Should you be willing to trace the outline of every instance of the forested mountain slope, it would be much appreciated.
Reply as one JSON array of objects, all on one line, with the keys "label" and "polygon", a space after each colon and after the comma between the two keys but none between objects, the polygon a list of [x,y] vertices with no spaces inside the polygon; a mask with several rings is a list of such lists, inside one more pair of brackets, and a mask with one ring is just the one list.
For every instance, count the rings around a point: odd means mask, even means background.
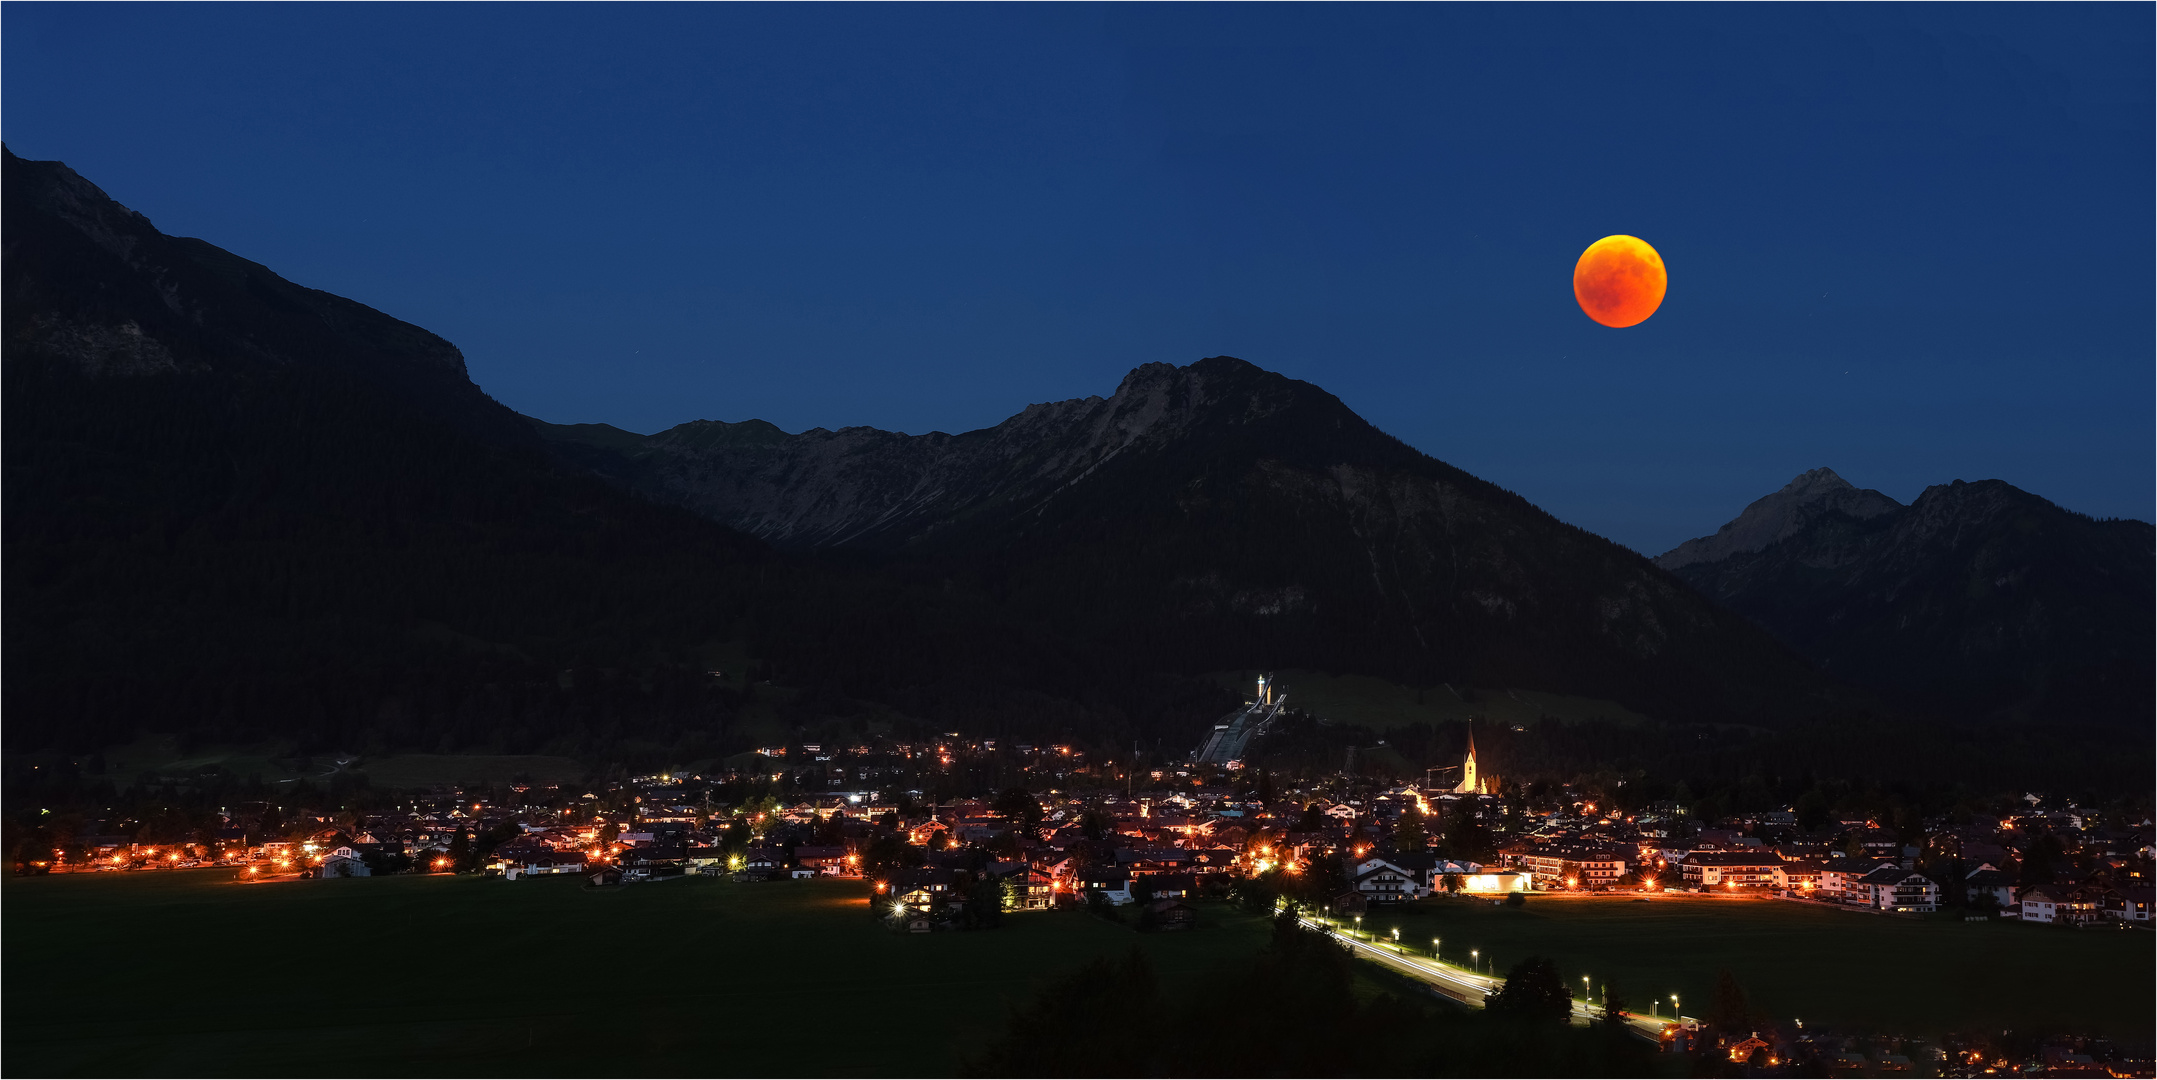
[{"label": "forested mountain slope", "polygon": [[[1948,714],[2116,724],[2145,732],[2157,702],[2153,610],[2157,610],[2157,536],[2148,522],[2091,519],[1997,480],[1928,487],[1909,507],[1870,505],[1842,492],[1825,492],[1785,514],[1790,526],[1770,542],[1682,562],[1675,571],[1708,595],[1757,621],[1844,679],[1886,692],[1907,708]],[[1695,540],[1664,557],[1668,561],[1703,543]]]},{"label": "forested mountain slope", "polygon": [[1266,663],[1357,670],[1414,683],[1530,686],[1617,700],[1665,718],[1773,722],[1835,707],[1828,682],[1747,622],[1718,609],[1635,553],[1554,519],[1517,496],[1416,451],[1374,428],[1327,392],[1226,356],[1179,367],[1154,363],[1131,371],[1112,395],[1031,406],[997,427],[956,435],[907,435],[862,428],[787,434],[766,423],[693,422],[647,437],[596,426],[538,426],[567,456],[631,488],[784,545],[861,553],[875,562],[972,583],[1016,614],[1079,640],[1115,640],[1190,672]]},{"label": "forested mountain slope", "polygon": [[[867,431],[789,435],[763,424],[691,424],[651,438],[592,425],[535,428],[479,391],[450,343],[376,310],[300,286],[202,241],[167,237],[58,163],[25,161],[5,155],[4,346],[4,685],[9,776],[29,748],[95,749],[149,731],[375,753],[404,749],[567,753],[595,763],[675,764],[746,748],[745,723],[846,724],[870,704],[927,730],[1044,734],[1180,754],[1229,703],[1207,672],[1269,665],[1363,672],[1415,685],[1521,686],[1616,700],[1663,721],[1747,722],[1783,730],[1754,749],[1727,726],[1705,741],[1671,725],[1646,738],[1603,732],[1695,776],[1758,774],[1823,730],[1916,740],[1758,628],[1635,555],[1376,431],[1326,392],[1229,358],[1135,369],[1112,396],[1034,407],[989,432],[917,437]],[[758,660],[754,684],[711,679],[709,658],[723,642]],[[1981,739],[1941,763],[1991,761]]]},{"label": "forested mountain slope", "polygon": [[851,715],[850,692],[910,710],[925,723],[1042,726],[1115,740],[1154,736],[1153,724],[1199,725],[1222,708],[1222,691],[1202,679],[1156,678],[1152,659],[1047,637],[1039,628],[1011,624],[993,602],[939,580],[777,555],[760,541],[562,467],[524,421],[474,387],[448,341],[360,304],[289,283],[267,269],[198,240],[169,237],[64,166],[5,154],[4,353],[5,740],[10,749],[97,748],[152,729],[194,741],[276,739],[318,749],[548,751],[595,760],[684,761],[748,746],[734,721],[754,689],[721,687],[708,673],[714,646],[731,640],[806,693],[795,720]]}]

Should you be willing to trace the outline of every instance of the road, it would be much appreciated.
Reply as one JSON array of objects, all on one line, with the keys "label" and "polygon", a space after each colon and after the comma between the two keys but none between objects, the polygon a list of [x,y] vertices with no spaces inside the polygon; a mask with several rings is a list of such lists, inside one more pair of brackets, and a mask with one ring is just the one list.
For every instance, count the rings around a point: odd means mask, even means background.
[{"label": "road", "polygon": [[[1330,934],[1360,957],[1385,965],[1429,985],[1440,994],[1474,1008],[1483,1008],[1485,995],[1501,987],[1504,980],[1470,971],[1449,963],[1409,955],[1385,939],[1368,939],[1353,931],[1341,930],[1324,920],[1299,916],[1299,921],[1307,928]],[[1670,1021],[1666,1016],[1628,1016],[1627,1025],[1632,1032],[1650,1041],[1657,1041]],[[1600,1011],[1577,999],[1573,1004],[1573,1022],[1582,1026],[1600,1017]]]}]

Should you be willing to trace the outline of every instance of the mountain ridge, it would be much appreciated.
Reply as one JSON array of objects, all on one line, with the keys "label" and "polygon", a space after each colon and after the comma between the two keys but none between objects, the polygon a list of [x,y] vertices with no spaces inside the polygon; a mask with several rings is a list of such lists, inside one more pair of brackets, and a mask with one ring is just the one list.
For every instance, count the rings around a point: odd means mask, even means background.
[{"label": "mountain ridge", "polygon": [[[765,421],[690,421],[647,436],[532,420],[535,429],[578,462],[661,501],[672,502],[786,548],[903,547],[923,540],[951,520],[1018,511],[1119,457],[1170,440],[1203,420],[1249,424],[1297,404],[1335,411],[1340,425],[1369,426],[1324,389],[1228,357],[1211,357],[1188,366],[1148,363],[1126,373],[1113,394],[1031,404],[997,424],[952,435],[940,431],[911,435],[864,426],[787,433]],[[1415,452],[1371,427],[1405,456]]]},{"label": "mountain ridge", "polygon": [[[116,745],[154,724],[185,742],[279,739],[306,750],[559,753],[631,767],[678,766],[758,745],[743,712],[766,686],[784,696],[765,721],[840,737],[871,703],[910,730],[1067,738],[1100,746],[1189,745],[1228,704],[1208,673],[1257,666],[1371,674],[1409,687],[1516,686],[1617,702],[1651,721],[1639,730],[1586,721],[1564,767],[1662,769],[1701,778],[1811,770],[1862,776],[1874,767],[1815,745],[1863,734],[1875,748],[1930,744],[1958,729],[1900,724],[1753,624],[1640,557],[1378,431],[1324,391],[1226,358],[1134,369],[1119,403],[1090,398],[1023,409],[1000,450],[993,435],[884,438],[870,428],[811,434],[867,448],[842,466],[876,489],[879,469],[902,468],[907,485],[762,509],[793,538],[838,537],[849,546],[785,550],[627,488],[650,438],[602,426],[534,425],[472,385],[452,344],[373,309],[300,287],[206,242],[166,237],[56,164],[7,156],[1,179],[8,225],[0,272],[4,539],[6,760],[12,792],[48,791],[18,751]],[[1929,776],[2016,777],[2035,753],[2049,776],[2081,776],[2083,760],[2016,727],[1971,734]],[[747,423],[670,428],[682,464],[714,445],[783,456],[799,437]],[[956,442],[994,467],[941,482],[916,458]],[[738,683],[711,678],[719,656],[754,673]]]},{"label": "mountain ridge", "polygon": [[1928,486],[1910,505],[1859,515],[1816,503],[1770,543],[1680,565],[1675,572],[1707,595],[1750,618],[1844,679],[1881,690],[1908,707],[1981,715],[2146,722],[2152,708],[2150,655],[2157,642],[2149,613],[2157,588],[2151,569],[2157,535],[2148,522],[2083,516],[2000,480],[1958,481]]},{"label": "mountain ridge", "polygon": [[1716,561],[1737,553],[1758,551],[1802,529],[1811,519],[1825,513],[1841,513],[1861,520],[1900,509],[1902,504],[1875,490],[1856,488],[1827,467],[1802,472],[1785,487],[1748,505],[1739,516],[1710,536],[1688,540],[1652,560],[1660,567],[1672,571],[1697,563]]},{"label": "mountain ridge", "polygon": [[[1133,368],[1110,395],[1034,404],[994,426],[960,434],[903,435],[864,427],[799,434],[697,421],[637,440],[591,429],[539,426],[564,455],[629,488],[796,551],[857,551],[969,578],[1018,612],[1080,636],[1128,636],[1196,671],[1258,662],[1354,668],[1422,684],[1461,680],[1590,692],[1673,715],[1802,710],[1835,696],[1799,663],[1629,550],[1557,519],[1520,496],[1417,451],[1365,421],[1329,392],[1227,356]],[[1778,706],[1735,688],[1751,680],[1777,685]],[[1719,707],[1683,700],[1692,688],[1711,686]],[[1072,583],[1084,582],[1085,604],[1070,603]]]}]

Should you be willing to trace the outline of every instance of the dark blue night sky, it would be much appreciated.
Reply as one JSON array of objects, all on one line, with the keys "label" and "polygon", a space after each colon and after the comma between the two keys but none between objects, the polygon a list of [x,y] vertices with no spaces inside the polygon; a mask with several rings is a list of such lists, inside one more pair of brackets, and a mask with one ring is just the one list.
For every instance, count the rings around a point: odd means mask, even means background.
[{"label": "dark blue night sky", "polygon": [[[994,423],[1028,403],[1107,392],[1134,364],[1230,354],[1320,385],[1408,443],[1520,492],[1558,516],[1652,554],[1714,527],[1800,471],[1822,465],[1907,502],[1929,483],[1998,477],[2091,515],[2153,516],[2153,10],[2150,5],[1466,6],[162,6],[13,4],[4,11],[4,137],[18,155],[64,160],[171,234],[194,235],[439,332],[464,348],[475,380],[510,407],[553,421],[604,421],[645,432],[696,418],[957,431]],[[1569,292],[1573,259],[1611,232],[1647,238],[1671,267],[1668,301],[1641,327],[1610,331],[1587,320]]]}]

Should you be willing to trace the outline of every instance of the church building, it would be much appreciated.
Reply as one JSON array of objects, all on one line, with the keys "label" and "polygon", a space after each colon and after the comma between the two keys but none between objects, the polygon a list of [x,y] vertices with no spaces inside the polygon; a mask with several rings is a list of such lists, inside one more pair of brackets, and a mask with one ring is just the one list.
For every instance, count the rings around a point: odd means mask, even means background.
[{"label": "church building", "polygon": [[1491,795],[1497,792],[1497,777],[1479,774],[1471,720],[1467,749],[1462,768],[1462,780],[1453,790],[1454,794],[1477,795]]}]

